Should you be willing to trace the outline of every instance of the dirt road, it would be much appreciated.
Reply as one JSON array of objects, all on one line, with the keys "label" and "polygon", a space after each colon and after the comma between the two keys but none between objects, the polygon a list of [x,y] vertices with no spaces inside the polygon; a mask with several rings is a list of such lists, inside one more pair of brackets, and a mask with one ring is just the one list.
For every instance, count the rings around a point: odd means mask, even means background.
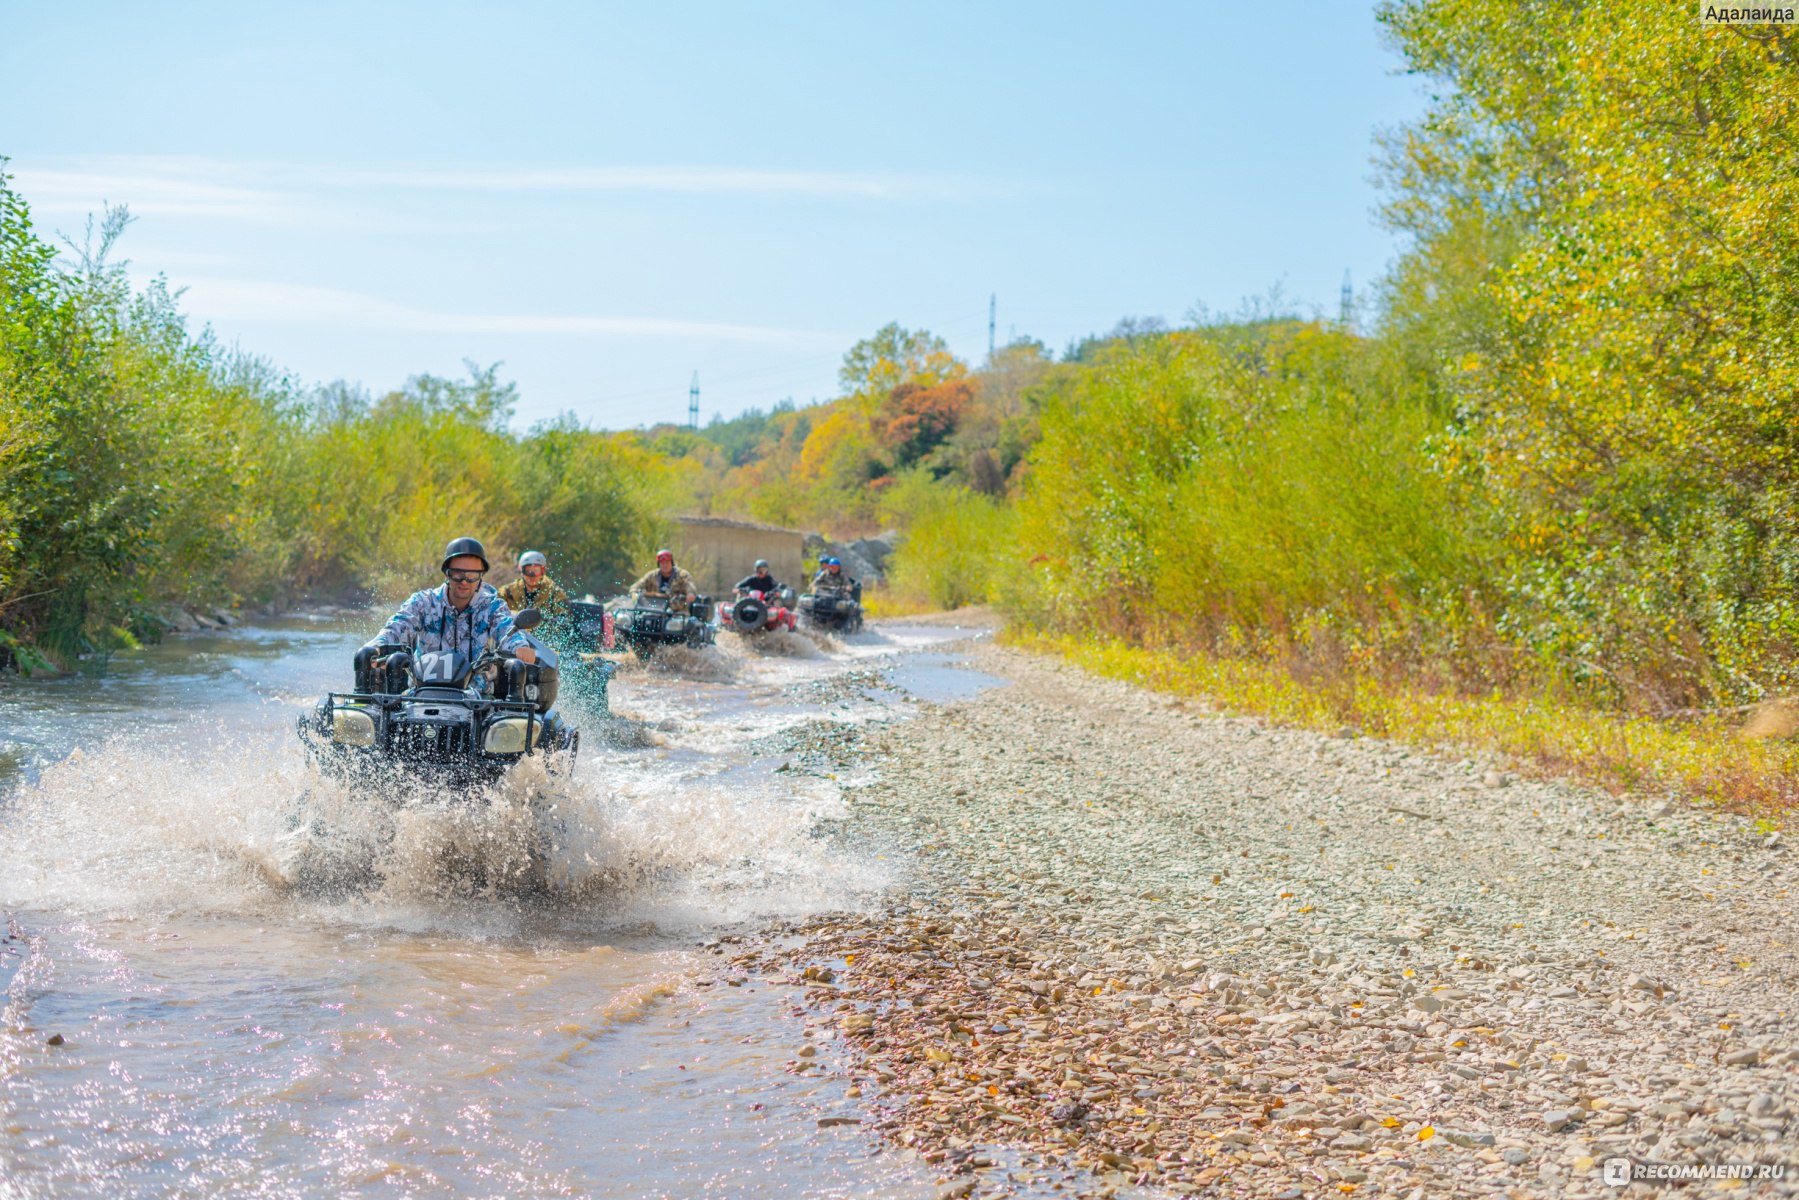
[{"label": "dirt road", "polygon": [[1784,1165],[1787,1176],[1691,1183],[1684,1193],[1799,1194],[1799,923],[1792,915],[1799,873],[1789,846],[1732,818],[1510,776],[1500,764],[1422,755],[1373,740],[1317,736],[1199,710],[1044,659],[981,643],[970,662],[1008,685],[873,731],[836,766],[855,786],[845,840],[882,846],[916,865],[880,913],[811,921],[798,949],[744,952],[737,968],[802,981],[825,1052],[794,1067],[848,1072],[877,1113],[881,1135],[939,1165],[947,1194],[1174,1192],[1231,1195],[1620,1195],[1604,1181],[1606,1160]]}]

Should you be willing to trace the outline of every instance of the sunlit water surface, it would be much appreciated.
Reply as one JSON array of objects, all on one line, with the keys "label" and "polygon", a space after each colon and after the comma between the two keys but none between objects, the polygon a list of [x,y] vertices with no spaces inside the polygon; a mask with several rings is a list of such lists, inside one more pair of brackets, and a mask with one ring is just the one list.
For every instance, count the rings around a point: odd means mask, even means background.
[{"label": "sunlit water surface", "polygon": [[[313,695],[346,682],[350,652],[373,620],[291,620],[211,637],[183,638],[116,660],[104,676],[0,683],[0,988],[0,1198],[80,1195],[929,1196],[929,1170],[885,1153],[856,1125],[818,1125],[819,1117],[864,1115],[840,1083],[793,1072],[805,1034],[791,989],[750,977],[733,986],[705,945],[813,912],[865,906],[894,878],[879,851],[847,849],[825,835],[846,810],[830,772],[782,747],[994,682],[955,665],[954,629],[890,626],[845,640],[786,637],[622,667],[611,689],[619,721],[583,714],[583,756],[572,779],[558,783],[531,766],[475,800],[416,792],[374,800],[313,773],[293,738],[294,719]],[[505,886],[530,840],[550,847],[546,874],[529,889]],[[296,812],[312,859],[350,869],[323,889],[295,866]],[[548,804],[556,818],[546,844],[539,815]]]}]

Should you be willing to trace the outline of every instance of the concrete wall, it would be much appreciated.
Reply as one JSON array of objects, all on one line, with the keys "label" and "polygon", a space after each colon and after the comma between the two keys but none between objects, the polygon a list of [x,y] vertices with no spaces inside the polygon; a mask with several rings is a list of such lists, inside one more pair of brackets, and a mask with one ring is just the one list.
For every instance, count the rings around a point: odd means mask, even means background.
[{"label": "concrete wall", "polygon": [[738,580],[752,573],[756,558],[768,559],[772,573],[781,582],[803,592],[807,580],[802,577],[802,558],[805,536],[802,531],[725,518],[707,517],[680,517],[678,521],[677,543],[673,547],[678,565],[687,570],[706,594],[722,598]]}]

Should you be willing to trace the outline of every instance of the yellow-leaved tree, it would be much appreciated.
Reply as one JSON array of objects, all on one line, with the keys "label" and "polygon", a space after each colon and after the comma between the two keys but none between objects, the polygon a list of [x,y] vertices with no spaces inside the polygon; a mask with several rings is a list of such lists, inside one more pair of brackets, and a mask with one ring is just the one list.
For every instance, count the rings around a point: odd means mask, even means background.
[{"label": "yellow-leaved tree", "polygon": [[[1426,119],[1389,144],[1393,221],[1416,235],[1412,282],[1429,304],[1458,296],[1472,318],[1435,349],[1461,407],[1447,458],[1478,474],[1507,517],[1511,549],[1506,633],[1547,658],[1573,665],[1622,699],[1658,710],[1747,698],[1791,684],[1799,632],[1799,226],[1799,31],[1779,26],[1704,27],[1684,0],[1517,4],[1508,0],[1404,0],[1381,12],[1412,68],[1448,84]],[[1456,272],[1457,247],[1483,250]]]}]

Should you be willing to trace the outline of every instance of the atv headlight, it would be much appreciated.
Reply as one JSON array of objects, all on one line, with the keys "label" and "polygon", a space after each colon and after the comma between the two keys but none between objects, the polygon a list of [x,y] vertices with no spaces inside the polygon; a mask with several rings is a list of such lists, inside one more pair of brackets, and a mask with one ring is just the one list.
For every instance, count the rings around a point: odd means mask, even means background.
[{"label": "atv headlight", "polygon": [[684,631],[687,627],[688,623],[688,618],[682,617],[674,617],[669,619],[666,627],[669,632],[674,633],[678,633]]},{"label": "atv headlight", "polygon": [[490,725],[485,735],[484,749],[487,754],[520,754],[527,750],[527,728],[530,727],[530,744],[534,745],[541,740],[543,726],[542,722],[529,722],[522,718],[503,718]]},{"label": "atv headlight", "polygon": [[364,711],[352,708],[335,708],[333,712],[333,740],[340,745],[355,747],[372,747],[375,740],[375,724],[371,715]]}]

